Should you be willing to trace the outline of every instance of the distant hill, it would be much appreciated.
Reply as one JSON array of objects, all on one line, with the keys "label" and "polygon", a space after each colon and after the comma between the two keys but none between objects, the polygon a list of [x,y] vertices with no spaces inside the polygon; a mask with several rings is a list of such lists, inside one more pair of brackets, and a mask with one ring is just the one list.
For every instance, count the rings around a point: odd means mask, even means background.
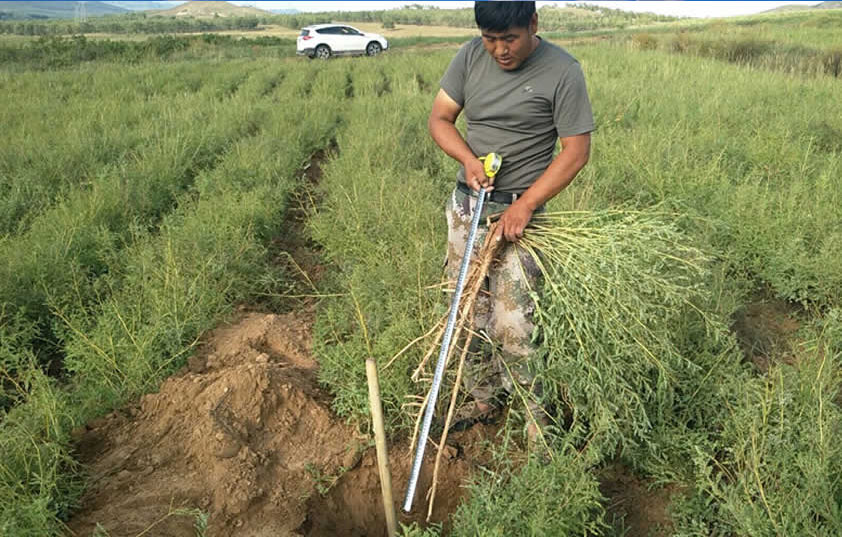
[{"label": "distant hill", "polygon": [[106,0],[105,3],[132,11],[140,11],[163,10],[171,9],[183,3],[179,1],[112,1]]},{"label": "distant hill", "polygon": [[84,2],[68,1],[0,1],[0,19],[24,20],[29,19],[72,19],[80,15],[82,8],[86,17],[91,17],[129,13],[129,10],[101,1],[88,1]]},{"label": "distant hill", "polygon": [[253,7],[238,6],[222,1],[216,1],[199,0],[195,1],[190,1],[167,10],[155,12],[154,15],[181,17],[187,16],[197,18],[228,17],[259,16],[264,16],[271,13],[269,11],[260,9]]},{"label": "distant hill", "polygon": [[835,0],[831,1],[826,1],[812,6],[795,4],[781,6],[764,12],[765,13],[773,13],[793,11],[831,9],[842,9],[842,1]]}]

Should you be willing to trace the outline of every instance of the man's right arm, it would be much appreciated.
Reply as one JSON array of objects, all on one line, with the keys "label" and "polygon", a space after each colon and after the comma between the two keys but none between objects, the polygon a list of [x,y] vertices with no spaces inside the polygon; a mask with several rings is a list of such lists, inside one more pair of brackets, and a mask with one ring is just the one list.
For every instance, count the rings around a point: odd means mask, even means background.
[{"label": "man's right arm", "polygon": [[440,89],[434,100],[431,112],[428,121],[428,129],[433,139],[444,152],[462,164],[465,169],[466,184],[477,192],[482,185],[489,191],[493,189],[492,182],[485,174],[483,164],[473,153],[454,124],[463,108],[447,94],[444,90]]}]

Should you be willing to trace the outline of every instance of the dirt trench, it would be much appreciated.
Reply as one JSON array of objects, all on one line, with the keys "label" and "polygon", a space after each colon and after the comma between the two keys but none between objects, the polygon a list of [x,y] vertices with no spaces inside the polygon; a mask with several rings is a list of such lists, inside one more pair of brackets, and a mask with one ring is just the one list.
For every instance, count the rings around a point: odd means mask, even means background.
[{"label": "dirt trench", "polygon": [[[211,537],[367,537],[387,534],[373,439],[332,414],[329,395],[317,384],[317,363],[312,354],[311,332],[316,304],[307,294],[324,272],[315,244],[304,233],[309,204],[316,202],[312,188],[321,178],[320,162],[336,149],[335,142],[325,151],[317,152],[302,172],[302,200],[288,210],[282,228],[290,231],[271,245],[277,262],[301,278],[296,288],[304,290],[303,299],[292,299],[280,314],[241,310],[236,319],[208,333],[184,369],[165,381],[157,393],[145,395],[137,402],[91,422],[73,433],[78,460],[87,468],[91,478],[79,510],[67,524],[71,535],[103,537]],[[665,510],[673,490],[649,491],[646,484],[621,467],[611,467],[600,476],[608,512],[625,520],[622,526],[628,537],[664,536],[671,526]],[[499,427],[479,425],[450,435],[440,471],[432,522],[440,522],[448,535],[451,515],[467,496],[466,481],[477,467],[489,464],[488,440],[493,442]],[[413,514],[405,515],[400,510],[413,459],[406,440],[389,448],[396,511],[401,523],[426,525],[426,493],[430,487],[435,449],[429,449],[419,478]]]},{"label": "dirt trench", "polygon": [[[244,313],[238,322],[215,329],[183,371],[165,381],[158,393],[145,395],[137,404],[112,413],[76,432],[79,459],[89,468],[93,479],[78,514],[67,524],[75,535],[91,535],[99,523],[111,537],[134,537],[146,530],[149,536],[196,537],[195,516],[166,515],[180,507],[208,515],[208,536],[385,536],[385,524],[375,455],[371,439],[336,417],[329,408],[329,396],[320,389],[315,378],[316,364],[309,351],[313,310],[285,314]],[[494,432],[476,427],[453,439],[456,447],[443,462],[433,521],[446,522],[464,493],[463,482],[482,453],[471,451],[479,438]],[[398,513],[412,462],[406,444],[391,448],[392,476]],[[432,460],[424,464],[414,516],[400,520],[422,522],[426,509],[420,500],[430,484]]]},{"label": "dirt trench", "polygon": [[[282,314],[241,311],[237,319],[210,332],[182,371],[166,380],[157,392],[74,431],[76,454],[91,475],[89,486],[68,528],[73,535],[123,537],[151,536],[178,537],[214,536],[273,537],[381,536],[387,533],[373,439],[336,417],[330,409],[330,396],[317,385],[317,362],[312,355],[311,329],[315,315],[314,300],[291,300]],[[321,177],[320,162],[336,149],[335,145],[316,153],[302,171],[302,202],[289,208],[283,228],[291,231],[272,245],[279,263],[301,279],[297,287],[308,292],[324,271],[316,247],[303,232],[313,188]],[[432,521],[449,526],[449,518],[466,492],[463,486],[473,467],[488,459],[480,440],[494,436],[494,429],[479,426],[451,437],[440,475]],[[422,500],[431,482],[433,448],[420,474],[413,516],[404,515],[400,509],[412,461],[406,442],[389,448],[396,511],[401,522],[425,524],[426,503]]]}]

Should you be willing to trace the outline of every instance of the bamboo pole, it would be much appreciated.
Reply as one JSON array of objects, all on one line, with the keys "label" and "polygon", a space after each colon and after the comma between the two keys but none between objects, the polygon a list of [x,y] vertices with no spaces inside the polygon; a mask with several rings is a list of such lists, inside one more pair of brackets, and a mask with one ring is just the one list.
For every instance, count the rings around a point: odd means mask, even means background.
[{"label": "bamboo pole", "polygon": [[374,358],[366,358],[366,369],[370,401],[376,444],[376,450],[387,529],[387,537],[395,537],[397,530],[396,515],[392,492],[391,478],[384,424],[376,362]]}]

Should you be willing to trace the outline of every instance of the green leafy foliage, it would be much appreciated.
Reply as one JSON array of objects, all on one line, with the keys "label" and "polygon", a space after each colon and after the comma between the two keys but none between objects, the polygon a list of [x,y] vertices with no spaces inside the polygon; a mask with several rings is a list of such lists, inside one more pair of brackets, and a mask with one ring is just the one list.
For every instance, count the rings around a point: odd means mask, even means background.
[{"label": "green leafy foliage", "polygon": [[500,466],[477,473],[470,485],[471,498],[459,507],[454,516],[454,527],[451,534],[455,537],[525,535],[548,537],[562,535],[600,535],[606,528],[602,499],[596,479],[575,451],[557,454],[554,461],[543,462],[536,456],[519,468],[510,462],[501,461]]},{"label": "green leafy foliage", "polygon": [[[268,252],[273,241],[284,232],[279,227],[300,168],[312,152],[326,144],[336,126],[338,109],[322,100],[293,109],[277,106],[273,100],[296,90],[295,83],[278,87],[279,71],[271,65],[246,64],[217,78],[208,70],[200,92],[188,92],[163,114],[174,123],[152,124],[148,151],[138,152],[112,166],[123,172],[105,175],[93,184],[67,185],[68,196],[33,216],[28,230],[5,238],[2,293],[3,379],[7,400],[16,404],[0,420],[0,443],[5,454],[0,479],[0,528],[4,535],[58,535],[62,531],[59,519],[69,514],[79,493],[81,473],[70,454],[70,429],[158,386],[162,378],[182,365],[201,334],[225,318],[235,304],[286,290],[285,277]],[[61,385],[41,372],[45,356],[56,356],[65,375]],[[144,73],[140,71],[109,72],[125,82]],[[309,129],[296,130],[301,112],[307,115]],[[54,355],[37,346],[47,334]]]},{"label": "green leafy foliage", "polygon": [[0,465],[0,531],[4,535],[27,537],[60,535],[60,528],[56,517],[65,518],[75,507],[83,486],[81,469],[71,455],[69,433],[75,412],[69,400],[55,381],[36,368],[32,366],[19,370],[17,377],[18,404],[7,412],[0,413],[0,445],[3,455]]},{"label": "green leafy foliage", "polygon": [[426,527],[419,527],[418,524],[414,522],[407,526],[399,522],[401,534],[400,532],[401,537],[438,537],[441,533],[441,526],[438,524],[432,524]]},{"label": "green leafy foliage", "polygon": [[[337,20],[359,22],[380,22],[385,24],[426,25],[459,27],[474,30],[476,26],[473,8],[442,9],[416,4],[399,9],[370,11],[307,13],[278,16],[274,21],[292,29],[310,24],[329,23]],[[674,21],[675,17],[658,15],[651,13],[638,13],[608,8],[597,5],[582,4],[568,7],[543,6],[538,11],[541,28],[548,31],[562,31],[577,32],[601,29],[613,29],[622,28],[628,25],[643,25]]]},{"label": "green leafy foliage", "polygon": [[[439,169],[441,158],[423,129],[426,112],[417,78],[401,79],[386,73],[393,81],[385,94],[378,71],[368,68],[364,74],[353,74],[355,98],[347,110],[345,128],[337,138],[339,153],[322,165],[323,175],[320,185],[321,205],[309,221],[313,236],[323,248],[324,259],[332,265],[333,276],[324,289],[334,296],[325,299],[316,323],[315,349],[321,365],[320,377],[335,393],[334,406],[340,414],[368,420],[368,408],[364,364],[366,357],[375,356],[382,365],[422,331],[441,309],[440,291],[428,287],[439,278],[444,250],[442,238],[444,219],[440,209],[444,193],[439,182],[430,178],[430,171]],[[410,414],[401,412],[407,394],[416,391],[408,376],[420,353],[417,348],[405,354],[380,376],[386,418],[394,425],[408,427]],[[432,79],[432,64],[422,67],[420,78]],[[407,69],[407,63],[389,66]]]},{"label": "green leafy foliage", "polygon": [[[65,333],[64,324],[50,314],[50,309],[57,309],[70,316],[69,308],[85,309],[105,300],[115,286],[119,286],[126,259],[121,253],[132,243],[143,240],[147,233],[154,234],[167,214],[191,197],[189,191],[198,176],[219,164],[219,154],[260,127],[260,112],[252,107],[234,111],[252,98],[248,91],[222,99],[214,99],[215,85],[229,84],[233,76],[218,71],[213,83],[203,91],[185,96],[154,99],[165,109],[152,114],[148,121],[138,119],[137,127],[148,136],[137,148],[115,157],[113,162],[103,164],[86,178],[68,177],[57,185],[44,180],[44,196],[30,207],[17,234],[10,234],[0,245],[0,251],[5,261],[0,267],[0,302],[8,312],[15,311],[38,329],[35,351],[40,361],[57,352]],[[48,143],[53,136],[43,123],[44,127],[34,138]],[[54,175],[62,175],[58,168],[66,160],[58,158],[52,163]],[[26,171],[10,178],[10,185],[25,179]],[[116,68],[101,76],[109,77],[120,76]],[[33,89],[27,83],[17,87],[24,91]],[[26,192],[21,192],[19,200],[23,206]],[[76,130],[69,126],[67,135],[72,136]],[[18,163],[26,170],[25,161]]]},{"label": "green leafy foliage", "polygon": [[[633,68],[642,76],[630,84],[614,84],[610,75],[622,66],[607,55],[590,48],[582,55],[592,77],[605,83],[594,85],[592,97],[605,105],[597,112],[601,143],[581,180],[588,188],[580,193],[602,207],[631,202],[644,206],[662,203],[692,218],[681,223],[700,245],[716,252],[729,270],[768,284],[779,297],[804,303],[836,304],[842,287],[842,271],[834,260],[840,255],[839,210],[842,177],[838,152],[819,148],[819,137],[829,129],[839,129],[842,110],[830,96],[838,89],[836,80],[826,78],[807,81],[772,72],[741,69],[715,62],[651,52],[632,55],[623,61],[642,63]],[[720,81],[714,90],[700,93],[692,89],[711,77]],[[833,101],[834,113],[817,113],[822,105]],[[819,122],[819,115],[826,124],[822,131],[809,127]],[[787,110],[786,114],[769,113],[773,110]],[[822,141],[822,148],[833,148]]]},{"label": "green leafy foliage", "polygon": [[229,35],[207,34],[188,36],[160,35],[152,36],[140,41],[128,40],[90,39],[79,33],[68,37],[60,35],[43,36],[29,42],[0,42],[0,60],[16,70],[28,69],[49,70],[65,68],[93,62],[107,62],[126,63],[134,65],[150,61],[165,62],[181,59],[194,59],[216,57],[220,54],[232,59],[239,58],[269,57],[273,58],[294,56],[295,52],[295,39],[272,36],[238,37]]},{"label": "green leafy foliage", "polygon": [[698,471],[696,497],[688,501],[691,505],[715,502],[716,509],[705,510],[683,506],[682,535],[710,535],[713,529],[739,535],[838,535],[842,529],[841,490],[839,483],[842,476],[842,455],[838,437],[842,428],[842,415],[838,403],[840,383],[839,370],[842,353],[834,346],[832,332],[822,331],[809,341],[797,364],[781,364],[774,367],[765,376],[747,381],[733,405],[728,408],[728,418],[721,421],[723,429],[718,440],[719,452],[699,450],[694,459]]},{"label": "green leafy foliage", "polygon": [[[95,17],[83,21],[69,20],[66,12],[62,20],[7,20],[0,23],[0,33],[33,36],[83,35],[89,33],[134,34],[163,34],[207,32],[227,30],[246,31],[256,29],[262,20],[256,16],[230,16],[209,18],[149,16],[145,13],[129,13],[116,16]],[[60,15],[48,12],[48,15],[55,17]],[[14,19],[14,13],[10,13]]]},{"label": "green leafy foliage", "polygon": [[[0,364],[3,368],[3,410],[0,425],[0,534],[55,536],[80,495],[82,473],[70,454],[69,430],[151,388],[182,362],[201,333],[224,318],[235,303],[266,300],[288,289],[271,252],[300,169],[315,150],[328,148],[319,187],[313,190],[309,231],[321,247],[325,268],[314,338],[322,382],[335,394],[334,407],[344,416],[366,422],[368,410],[363,361],[378,357],[389,433],[400,437],[412,422],[404,404],[421,391],[408,377],[425,349],[423,340],[383,369],[389,359],[443,315],[447,299],[437,287],[444,253],[444,220],[440,214],[458,166],[435,147],[424,128],[430,104],[452,50],[297,64],[256,58],[281,55],[278,46],[199,36],[184,46],[166,39],[132,47],[69,40],[55,45],[56,71],[36,57],[2,64],[0,83],[18,105],[0,111],[0,214]],[[806,78],[655,49],[652,29],[643,51],[596,43],[573,50],[586,72],[598,125],[591,164],[552,205],[601,217],[591,227],[611,236],[601,247],[580,237],[548,270],[567,287],[539,299],[546,362],[540,372],[557,407],[572,406],[572,428],[550,430],[555,458],[548,464],[499,464],[475,476],[471,499],[454,518],[454,535],[608,534],[594,469],[616,456],[650,481],[678,483],[688,491],[674,505],[676,535],[831,535],[839,532],[839,360],[842,350],[840,240],[839,106],[837,81],[829,77]],[[793,360],[760,373],[744,362],[727,328],[733,313],[758,285],[787,300],[805,305],[810,319]],[[644,225],[602,211],[619,206],[642,213],[654,206],[671,217]],[[797,18],[798,28],[833,31],[833,19],[814,27]],[[575,218],[553,227],[574,239]],[[438,528],[409,527],[404,534],[437,535]],[[709,27],[705,39],[724,40],[722,28]]]}]

